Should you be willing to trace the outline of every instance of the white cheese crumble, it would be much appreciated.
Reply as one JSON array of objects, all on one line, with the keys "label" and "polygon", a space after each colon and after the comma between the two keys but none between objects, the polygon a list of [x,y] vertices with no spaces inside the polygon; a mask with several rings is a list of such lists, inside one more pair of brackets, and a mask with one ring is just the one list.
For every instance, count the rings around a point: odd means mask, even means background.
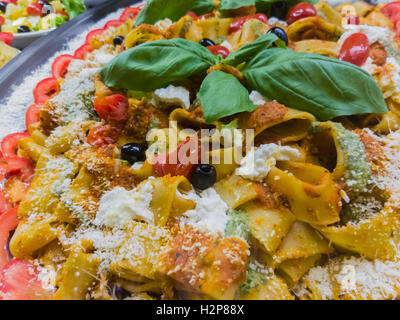
[{"label": "white cheese crumble", "polygon": [[155,23],[155,26],[161,31],[165,31],[170,28],[173,24],[173,22],[169,19],[167,18],[163,20],[159,20],[159,21]]},{"label": "white cheese crumble", "polygon": [[364,64],[361,68],[370,74],[373,75],[377,73],[379,71],[377,65],[374,64],[372,59],[369,56]]},{"label": "white cheese crumble", "polygon": [[226,213],[229,209],[227,205],[216,192],[214,188],[210,188],[197,195],[194,190],[185,195],[179,194],[178,195],[186,199],[193,200],[196,204],[195,208],[184,213],[184,216],[181,220],[181,228],[185,225],[190,225],[203,232],[215,235],[223,235],[227,221],[229,219]]},{"label": "white cheese crumble", "polygon": [[268,24],[270,25],[287,26],[288,26],[287,22],[279,19],[275,17],[269,17],[268,20]]},{"label": "white cheese crumble", "polygon": [[186,88],[182,87],[176,87],[171,85],[166,88],[154,90],[156,91],[153,94],[153,101],[156,106],[161,108],[163,107],[176,106],[180,106],[186,109],[190,109],[190,93]]},{"label": "white cheese crumble", "polygon": [[278,160],[285,161],[291,161],[302,162],[304,161],[304,157],[299,150],[288,146],[280,146],[276,144],[270,143],[272,144],[265,144],[256,149],[251,151],[244,157],[240,163],[241,167],[236,170],[236,174],[248,179],[256,181],[261,181],[267,176],[271,169],[276,163]]},{"label": "white cheese crumble", "polygon": [[382,71],[378,80],[378,83],[383,92],[384,97],[387,98],[400,91],[400,66],[398,62],[392,57],[387,57],[386,64],[382,67]]},{"label": "white cheese crumble", "polygon": [[228,41],[226,40],[222,42],[221,45],[222,46],[226,48],[230,51],[233,51],[233,47],[231,43]]},{"label": "white cheese crumble", "polygon": [[99,208],[94,221],[94,225],[103,225],[109,227],[123,227],[129,224],[134,219],[154,224],[154,214],[149,208],[154,188],[150,181],[146,181],[138,186],[136,189],[129,191],[121,187],[117,187],[110,191],[105,193],[101,198]]},{"label": "white cheese crumble", "polygon": [[255,105],[259,106],[264,105],[267,101],[268,103],[268,99],[263,96],[259,92],[254,90],[254,91],[251,92],[249,96],[251,102]]}]

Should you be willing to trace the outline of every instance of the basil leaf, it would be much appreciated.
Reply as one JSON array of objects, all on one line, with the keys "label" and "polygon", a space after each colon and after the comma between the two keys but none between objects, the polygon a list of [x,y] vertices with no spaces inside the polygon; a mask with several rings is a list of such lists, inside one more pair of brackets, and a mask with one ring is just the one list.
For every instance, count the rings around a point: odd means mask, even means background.
[{"label": "basil leaf", "polygon": [[250,6],[254,6],[256,2],[256,0],[222,0],[220,4],[220,9],[223,10],[237,9],[243,7]]},{"label": "basil leaf", "polygon": [[177,81],[186,79],[192,75],[204,73],[210,67],[218,63],[220,58],[214,55],[206,48],[195,42],[178,38],[168,40],[161,40],[145,43],[123,52],[102,68],[99,74],[103,81],[108,87],[112,87],[137,91],[144,91],[148,92],[156,89],[163,88]]},{"label": "basil leaf", "polygon": [[135,26],[142,24],[154,24],[159,21],[168,18],[174,22],[178,20],[185,15],[189,11],[193,11],[197,14],[200,15],[211,12],[216,8],[212,0],[149,0],[146,5],[141,11],[136,19]]},{"label": "basil leaf", "polygon": [[[256,0],[257,13],[258,12],[264,12],[270,9],[270,8],[273,3],[281,1],[282,0]],[[303,2],[307,2],[313,4],[317,3],[319,1],[317,0],[286,0],[286,1],[290,7],[298,3]]]},{"label": "basil leaf", "polygon": [[309,112],[316,116],[320,120],[328,120],[339,116],[370,113],[383,113],[388,111],[381,91],[374,79],[367,72],[352,64],[320,55],[309,53],[300,53],[287,49],[273,48],[260,53],[244,66],[242,71],[247,82],[251,88],[258,91],[267,98],[275,100],[289,107]]},{"label": "basil leaf", "polygon": [[247,44],[243,46],[236,51],[230,53],[228,57],[221,62],[231,65],[236,66],[243,62],[246,62],[250,60],[260,52],[265,49],[268,49],[272,43],[276,43],[280,47],[285,48],[286,46],[284,42],[278,38],[275,34],[268,33],[258,38],[256,41]]},{"label": "basil leaf", "polygon": [[86,11],[86,8],[84,2],[81,0],[61,0],[61,2],[65,7],[68,13],[70,19],[72,19],[82,13]]},{"label": "basil leaf", "polygon": [[198,96],[202,105],[205,121],[209,124],[221,118],[246,111],[254,111],[257,107],[250,100],[248,91],[239,81],[239,80],[232,75],[219,71],[213,71],[206,77],[201,86]]}]

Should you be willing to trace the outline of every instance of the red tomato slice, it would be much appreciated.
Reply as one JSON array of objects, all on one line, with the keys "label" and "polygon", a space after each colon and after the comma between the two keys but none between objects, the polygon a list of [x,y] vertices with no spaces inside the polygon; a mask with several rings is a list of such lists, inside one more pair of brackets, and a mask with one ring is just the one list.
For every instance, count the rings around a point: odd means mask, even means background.
[{"label": "red tomato slice", "polygon": [[389,19],[393,21],[396,21],[400,19],[400,1],[394,1],[396,2],[392,2],[385,5],[379,11]]},{"label": "red tomato slice", "polygon": [[256,19],[264,23],[268,23],[268,19],[266,15],[264,14],[256,14],[254,15],[253,15],[242,17],[239,18],[234,20],[231,24],[229,28],[229,33],[232,33],[237,31],[241,29],[244,24],[248,21],[252,19]]},{"label": "red tomato slice", "polygon": [[33,92],[35,104],[40,105],[44,105],[46,102],[48,100],[54,96],[58,93],[59,87],[57,80],[54,78],[46,78],[38,83],[35,88]]},{"label": "red tomato slice", "polygon": [[164,176],[169,174],[172,176],[184,176],[189,179],[191,178],[193,171],[200,161],[201,157],[200,147],[199,143],[197,139],[188,139],[180,144],[176,150],[171,152],[168,154],[159,154],[154,158],[153,162],[153,166],[154,170],[158,176]]},{"label": "red tomato slice", "polygon": [[13,259],[5,265],[0,274],[0,289],[4,295],[4,300],[46,300],[51,299],[52,295],[49,291],[44,288],[42,283],[38,277],[39,273],[36,267],[27,261],[17,259]]},{"label": "red tomato slice", "polygon": [[1,16],[0,17],[0,25],[3,25],[5,21],[5,18]]},{"label": "red tomato slice", "polygon": [[[14,231],[17,226],[19,222],[17,215],[18,211],[18,208],[12,208],[0,215],[0,270],[7,264],[8,260],[8,256],[6,247],[11,231]],[[1,281],[0,284],[1,287]]]},{"label": "red tomato slice", "polygon": [[93,128],[90,130],[87,138],[87,142],[91,145],[98,147],[100,147],[116,143],[121,133],[121,129],[117,127],[113,127],[109,125],[106,125],[102,126]]},{"label": "red tomato slice", "polygon": [[27,7],[27,12],[29,15],[36,16],[40,16],[44,13],[42,12],[43,6],[38,3],[34,3],[36,2],[29,4]]},{"label": "red tomato slice", "polygon": [[125,22],[129,19],[135,19],[137,15],[138,15],[142,8],[136,7],[128,7],[130,8],[126,8],[122,13],[119,19],[120,20],[123,22]]},{"label": "red tomato slice", "polygon": [[12,175],[19,175],[23,182],[30,183],[32,180],[34,172],[34,166],[31,160],[26,158],[16,157],[7,157],[9,158],[4,158],[0,160],[0,182],[5,176],[6,178]]},{"label": "red tomato slice", "polygon": [[313,5],[309,3],[305,2],[300,2],[291,8],[288,12],[286,17],[286,21],[289,25],[296,21],[307,17],[317,16],[317,11]]},{"label": "red tomato slice", "polygon": [[[3,192],[0,192],[0,221],[1,221],[1,216],[2,214],[10,209],[11,209],[11,205]],[[0,223],[0,231],[2,226],[1,222]],[[1,267],[1,257],[0,259],[0,269]],[[0,246],[0,253],[1,251],[1,244]],[[0,232],[0,238],[1,236],[1,230]]]},{"label": "red tomato slice", "polygon": [[230,53],[230,52],[227,48],[223,46],[216,45],[214,46],[208,46],[207,49],[215,55],[221,55],[225,60]]},{"label": "red tomato slice", "polygon": [[18,141],[23,138],[29,137],[30,136],[29,132],[25,132],[21,133],[16,133],[8,135],[1,140],[1,145],[0,145],[3,156],[4,157],[10,157],[17,156],[18,148]]},{"label": "red tomato slice", "polygon": [[68,67],[71,62],[75,57],[71,55],[59,55],[54,61],[52,67],[52,73],[53,77],[57,79],[64,78],[67,72]]},{"label": "red tomato slice", "polygon": [[30,125],[31,125],[40,121],[40,112],[41,108],[35,104],[34,104],[29,107],[28,108],[25,115],[25,119],[26,129],[28,130]]},{"label": "red tomato slice", "polygon": [[103,29],[96,29],[89,32],[86,37],[86,43],[89,44],[90,44],[91,40],[99,35],[103,34],[105,30],[105,28],[101,28]]},{"label": "red tomato slice", "polygon": [[117,28],[117,27],[121,26],[124,22],[120,20],[112,20],[108,22],[107,22],[104,27],[104,29],[107,29],[113,27]]},{"label": "red tomato slice", "polygon": [[345,39],[340,49],[339,58],[340,60],[352,63],[360,67],[364,64],[369,56],[370,47],[369,43],[368,38],[365,34],[361,33],[355,33],[351,35],[346,39]]},{"label": "red tomato slice", "polygon": [[9,4],[9,3],[17,5],[17,0],[4,0],[0,1],[8,4]]},{"label": "red tomato slice", "polygon": [[6,32],[0,32],[0,41],[3,41],[5,44],[10,45],[12,44],[14,36],[12,33]]},{"label": "red tomato slice", "polygon": [[87,54],[93,51],[92,47],[87,43],[86,43],[80,47],[75,51],[74,56],[75,58],[80,59],[85,59]]},{"label": "red tomato slice", "polygon": [[128,120],[128,102],[126,98],[122,95],[116,94],[118,95],[113,95],[105,97],[98,97],[94,99],[94,108],[101,118],[108,122],[115,122],[123,124]]}]

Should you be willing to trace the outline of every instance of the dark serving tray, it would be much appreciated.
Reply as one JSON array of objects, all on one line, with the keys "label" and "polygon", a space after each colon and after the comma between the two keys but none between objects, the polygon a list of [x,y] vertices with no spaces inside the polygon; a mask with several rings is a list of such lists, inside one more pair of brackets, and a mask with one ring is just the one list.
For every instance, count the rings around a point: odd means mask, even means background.
[{"label": "dark serving tray", "polygon": [[140,0],[110,0],[102,4],[91,9],[68,22],[62,25],[54,31],[33,43],[24,50],[15,58],[6,64],[0,71],[0,105],[11,93],[10,88],[15,85],[19,85],[24,79],[28,75],[42,65],[57,52],[61,50],[71,39],[88,29],[93,24],[120,8],[130,6],[140,2]]}]

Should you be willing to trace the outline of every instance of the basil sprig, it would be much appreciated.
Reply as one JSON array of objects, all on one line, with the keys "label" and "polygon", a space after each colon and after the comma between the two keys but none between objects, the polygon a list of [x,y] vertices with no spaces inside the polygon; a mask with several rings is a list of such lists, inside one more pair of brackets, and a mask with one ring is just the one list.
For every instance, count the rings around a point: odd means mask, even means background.
[{"label": "basil sprig", "polygon": [[137,18],[135,24],[137,26],[141,24],[153,24],[161,20],[168,18],[174,22],[178,20],[182,17],[189,11],[193,11],[199,15],[205,14],[213,11],[215,8],[214,2],[211,0],[149,0],[146,6],[142,9]]},{"label": "basil sprig", "polygon": [[388,111],[382,93],[375,80],[364,70],[350,63],[316,54],[296,52],[279,48],[273,48],[261,52],[242,68],[244,77],[251,88],[258,91],[267,98],[275,100],[289,107],[309,112],[316,116],[320,120],[329,120],[336,117],[348,115],[370,113],[383,113]]},{"label": "basil sprig", "polygon": [[249,98],[249,94],[246,88],[241,84],[237,78],[230,74],[219,71],[212,71],[204,80],[199,91],[198,96],[201,102],[206,123],[212,123],[217,120],[238,113],[248,111],[250,112],[254,110],[258,107],[251,102]]},{"label": "basil sprig", "polygon": [[[109,87],[119,88],[128,90],[149,92],[186,79],[193,75],[205,77],[207,69],[217,64],[228,64],[235,67],[239,65],[246,81],[249,86],[271,100],[276,100],[289,107],[310,112],[319,120],[329,120],[333,118],[346,115],[388,112],[382,93],[376,82],[367,72],[352,64],[320,55],[308,53],[301,53],[278,47],[283,44],[275,35],[265,34],[256,41],[245,45],[237,51],[231,53],[224,61],[221,56],[214,56],[209,50],[197,43],[183,39],[160,40],[143,44],[130,49],[117,56],[99,72],[104,83]],[[218,71],[213,71],[203,81],[198,96],[202,105],[206,122],[211,123],[221,118],[242,112],[255,110],[256,106],[249,101],[249,92],[234,76]],[[273,42],[277,47],[271,48]]]},{"label": "basil sprig", "polygon": [[170,40],[161,40],[145,43],[135,47],[122,53],[116,57],[99,72],[99,74],[107,86],[129,90],[150,92],[160,88],[163,88],[177,81],[186,79],[191,76],[203,73],[212,66],[219,63],[221,56],[215,56],[207,49],[198,43],[179,38],[175,38]]}]

